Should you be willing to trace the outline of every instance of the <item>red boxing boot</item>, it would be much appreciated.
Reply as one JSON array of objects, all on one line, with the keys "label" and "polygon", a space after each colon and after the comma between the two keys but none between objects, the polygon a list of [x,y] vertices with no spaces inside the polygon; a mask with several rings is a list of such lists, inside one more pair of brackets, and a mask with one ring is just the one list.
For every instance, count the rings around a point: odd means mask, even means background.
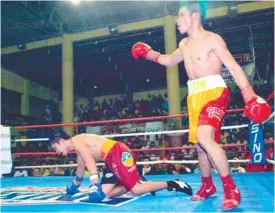
[{"label": "red boxing boot", "polygon": [[212,181],[212,177],[211,176],[209,177],[201,177],[202,183],[202,185],[198,192],[197,191],[196,195],[192,196],[191,200],[196,201],[198,201],[203,200],[212,195],[216,192],[216,187]]},{"label": "red boxing boot", "polygon": [[237,207],[240,203],[241,199],[241,195],[239,190],[236,186],[232,179],[231,175],[229,175],[225,177],[222,177],[224,192],[224,200],[222,205],[222,209],[225,210],[229,210]]}]

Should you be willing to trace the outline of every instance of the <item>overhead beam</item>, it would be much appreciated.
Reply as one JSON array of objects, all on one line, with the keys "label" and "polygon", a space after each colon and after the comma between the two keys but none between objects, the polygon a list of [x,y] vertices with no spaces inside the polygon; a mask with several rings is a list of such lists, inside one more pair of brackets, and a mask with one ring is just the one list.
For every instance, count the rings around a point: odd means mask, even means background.
[{"label": "overhead beam", "polygon": [[106,36],[110,35],[109,30],[107,27],[103,27],[105,28],[101,28],[89,31],[77,33],[78,34],[70,34],[71,38],[71,39],[73,42],[95,38],[99,37]]},{"label": "overhead beam", "polygon": [[17,45],[4,48],[1,49],[1,54],[7,54],[19,52],[23,52],[29,50],[40,48],[52,46],[58,45],[60,44],[61,46],[61,37],[54,37],[56,38],[51,38],[46,40],[36,41],[37,42],[32,42],[25,44],[25,50],[21,50],[16,46]]},{"label": "overhead beam", "polygon": [[[21,50],[16,46],[12,46],[1,49],[1,54],[7,54],[35,49],[40,48],[58,45],[61,45],[61,37],[56,37],[48,39],[34,42],[27,43],[25,50]],[[151,19],[147,20],[139,21],[132,23],[118,25],[118,31],[122,33],[125,32],[142,30],[144,29],[163,26],[163,18],[157,18],[155,19]],[[262,1],[260,2],[252,2],[239,4],[237,5],[238,13],[244,13],[267,9],[274,8],[274,1]],[[70,35],[73,42],[94,38],[110,35],[109,29],[106,27],[94,30],[72,34]],[[208,10],[206,18],[214,18],[226,16],[228,15],[228,7],[224,6],[223,7],[211,8]],[[177,17],[175,15],[174,19],[175,21]]]}]

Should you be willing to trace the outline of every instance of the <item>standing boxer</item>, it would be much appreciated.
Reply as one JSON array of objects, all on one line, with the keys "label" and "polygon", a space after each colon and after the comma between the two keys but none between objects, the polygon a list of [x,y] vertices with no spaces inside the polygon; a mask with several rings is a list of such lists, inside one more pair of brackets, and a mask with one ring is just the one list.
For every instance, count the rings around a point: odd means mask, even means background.
[{"label": "standing boxer", "polygon": [[237,63],[229,51],[223,39],[217,34],[204,30],[201,21],[204,17],[205,13],[205,3],[191,1],[184,3],[180,9],[177,21],[177,25],[178,29],[181,34],[187,33],[188,37],[181,40],[178,48],[170,55],[165,55],[155,51],[148,45],[140,42],[135,44],[132,48],[132,54],[135,59],[142,58],[167,66],[175,66],[183,60],[189,80],[187,83],[189,92],[187,101],[189,116],[189,141],[195,143],[198,154],[199,165],[202,175],[202,185],[197,194],[192,197],[192,200],[202,200],[215,193],[216,188],[212,181],[211,172],[211,161],[219,173],[223,182],[224,196],[222,207],[225,210],[234,208],[239,205],[241,199],[241,195],[231,176],[227,159],[225,152],[216,142],[220,141],[220,134],[222,121],[230,98],[229,92],[221,75],[222,63],[227,67],[241,91],[246,105],[245,110],[246,115],[255,122],[261,122],[267,118],[271,112],[269,105],[261,98],[255,94],[243,70]]}]

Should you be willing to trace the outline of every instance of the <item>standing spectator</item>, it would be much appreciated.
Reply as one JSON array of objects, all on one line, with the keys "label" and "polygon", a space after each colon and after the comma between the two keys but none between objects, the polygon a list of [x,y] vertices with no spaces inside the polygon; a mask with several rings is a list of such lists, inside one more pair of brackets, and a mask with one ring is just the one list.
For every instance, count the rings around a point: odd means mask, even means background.
[{"label": "standing spectator", "polygon": [[155,147],[161,146],[159,145],[162,144],[162,141],[160,137],[158,136],[160,135],[155,135],[155,139],[152,141],[155,143]]},{"label": "standing spectator", "polygon": [[149,148],[151,147],[151,142],[153,141],[150,140],[150,136],[148,135],[146,135],[146,140],[145,138],[146,143],[146,147]]}]

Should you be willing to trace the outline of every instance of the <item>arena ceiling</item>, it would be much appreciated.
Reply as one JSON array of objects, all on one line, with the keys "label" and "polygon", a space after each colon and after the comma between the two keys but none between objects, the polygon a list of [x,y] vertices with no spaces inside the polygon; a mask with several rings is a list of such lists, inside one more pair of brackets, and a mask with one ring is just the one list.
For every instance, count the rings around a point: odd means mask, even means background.
[{"label": "arena ceiling", "polygon": [[[112,27],[120,24],[161,17],[168,13],[174,15],[178,13],[178,2],[149,1],[145,2],[138,1],[128,2],[108,2],[96,1],[82,2],[78,5],[73,5],[69,2],[59,1],[55,2],[49,1],[22,1],[18,2],[10,1],[1,1],[1,17],[2,21],[1,40],[2,48],[14,45],[23,45],[29,42],[60,36],[64,33],[76,33],[94,29],[105,26]],[[81,41],[74,43],[74,91],[83,96],[120,93],[128,91],[134,92],[143,89],[166,87],[166,78],[165,67],[144,60],[136,61],[131,57],[131,46],[138,41],[146,42],[158,51],[164,52],[164,30],[159,27],[133,32],[116,34],[106,37]],[[274,9],[268,9],[261,11],[239,15],[235,17],[226,17],[209,20],[204,24],[206,28],[221,34],[227,43],[230,50],[233,54],[251,53],[251,34],[253,38],[253,44],[259,72],[262,77],[267,77],[267,73],[262,72],[270,58],[274,58]],[[9,54],[1,55],[1,66],[43,85],[51,87],[61,93],[61,70],[62,66],[61,45],[47,47]],[[183,66],[179,65],[180,83],[184,85],[187,79]],[[210,7],[233,4],[235,2],[210,2]],[[184,36],[177,34],[178,41]]]}]

